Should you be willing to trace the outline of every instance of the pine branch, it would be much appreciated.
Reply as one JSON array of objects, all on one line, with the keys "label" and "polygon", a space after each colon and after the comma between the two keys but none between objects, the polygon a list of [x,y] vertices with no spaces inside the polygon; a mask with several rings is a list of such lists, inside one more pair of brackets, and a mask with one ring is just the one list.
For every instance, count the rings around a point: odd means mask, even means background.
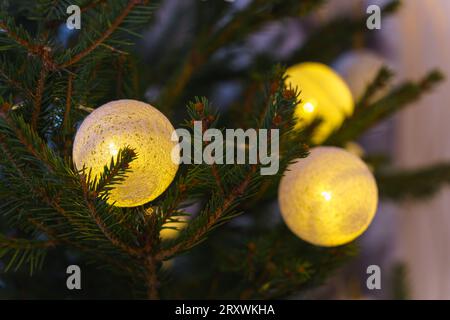
[{"label": "pine branch", "polygon": [[402,85],[383,98],[364,108],[357,108],[352,116],[346,119],[341,127],[324,142],[325,145],[337,145],[341,146],[350,141],[354,140],[370,128],[381,121],[420,98],[424,94],[434,88],[437,84],[443,80],[443,75],[437,71],[432,71],[420,81],[416,83],[409,82]]},{"label": "pine branch", "polygon": [[128,4],[107,30],[96,40],[90,46],[67,61],[58,66],[61,68],[66,68],[78,62],[82,59],[88,55],[106,40],[110,37],[113,32],[118,28],[133,9],[136,6],[142,3],[147,4],[150,0],[130,0]]},{"label": "pine branch", "polygon": [[5,267],[5,272],[13,268],[16,272],[25,263],[29,265],[31,276],[35,270],[41,268],[45,255],[46,249],[54,247],[55,243],[51,240],[47,241],[29,240],[26,239],[10,238],[0,234],[0,258],[5,259],[6,256],[10,256],[10,260]]},{"label": "pine branch", "polygon": [[84,196],[85,204],[92,218],[105,237],[116,247],[120,249],[131,256],[138,257],[142,255],[142,251],[137,248],[131,246],[125,243],[118,238],[117,238],[115,234],[109,230],[98,211],[94,202],[97,194],[91,192],[89,187],[89,183],[85,175],[81,174],[80,177],[80,182]]},{"label": "pine branch", "polygon": [[43,65],[37,84],[36,91],[34,95],[34,109],[32,114],[31,125],[34,130],[36,130],[37,126],[38,119],[40,115],[42,106],[42,100],[44,92],[45,86],[45,80],[47,76],[47,71],[45,67]]},{"label": "pine branch", "polygon": [[16,80],[11,78],[4,70],[0,68],[0,76],[12,87],[16,87],[14,88],[18,89],[23,92],[27,95],[27,97],[32,99],[34,96],[34,94],[28,89],[23,86],[22,85],[19,81]]},{"label": "pine branch", "polygon": [[69,126],[71,109],[72,104],[73,86],[73,80],[74,76],[70,73],[68,75],[67,86],[66,101],[64,114],[63,125],[63,132],[67,131]]},{"label": "pine branch", "polygon": [[114,186],[123,182],[127,174],[131,171],[129,167],[131,162],[135,160],[139,156],[131,149],[127,147],[126,148],[119,150],[118,154],[115,159],[114,157],[112,158],[109,166],[105,166],[103,171],[99,178],[94,181],[92,189],[94,190],[92,194],[94,197],[103,196],[107,196],[107,194]]},{"label": "pine branch", "polygon": [[161,250],[156,257],[159,260],[165,260],[181,252],[190,248],[198,243],[225,215],[229,210],[235,206],[236,202],[245,192],[250,183],[257,168],[258,167],[253,165],[249,173],[241,183],[235,187],[223,201],[222,205],[217,208],[212,212],[205,211],[205,215],[207,218],[207,223],[195,233],[189,236],[189,238],[184,241],[174,245],[174,246]]},{"label": "pine branch", "polygon": [[146,260],[147,274],[147,285],[148,291],[147,296],[149,300],[155,300],[159,299],[159,295],[158,291],[159,283],[157,275],[158,271],[157,265],[159,262],[152,257],[150,257]]},{"label": "pine branch", "polygon": [[441,164],[430,167],[412,170],[408,170],[389,172],[380,172],[375,175],[379,186],[381,196],[387,198],[395,200],[412,199],[419,199],[431,196],[441,189],[442,185],[450,184],[450,164]]},{"label": "pine branch", "polygon": [[368,107],[369,102],[375,95],[377,93],[384,88],[385,88],[388,82],[394,75],[388,68],[383,66],[378,72],[376,76],[366,89],[359,102],[357,102],[356,109]]}]

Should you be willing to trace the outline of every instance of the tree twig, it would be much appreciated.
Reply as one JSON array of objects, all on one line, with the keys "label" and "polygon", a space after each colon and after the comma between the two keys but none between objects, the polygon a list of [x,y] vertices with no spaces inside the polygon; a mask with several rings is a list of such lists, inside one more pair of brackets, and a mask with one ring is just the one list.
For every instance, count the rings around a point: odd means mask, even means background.
[{"label": "tree twig", "polygon": [[121,14],[117,17],[108,29],[96,40],[87,48],[79,53],[63,64],[59,65],[59,68],[65,68],[78,62],[93,51],[100,45],[108,38],[110,37],[112,33],[116,30],[129,14],[135,6],[142,3],[147,4],[150,0],[130,0],[128,4],[124,9]]},{"label": "tree twig", "polygon": [[104,235],[112,244],[131,256],[138,257],[142,257],[142,251],[137,248],[130,246],[119,239],[112,233],[110,231],[98,213],[95,207],[90,198],[90,192],[84,176],[82,175],[80,180],[83,191],[85,203],[88,209],[91,216],[101,231]]},{"label": "tree twig", "polygon": [[36,92],[34,96],[34,109],[32,114],[31,125],[34,130],[36,130],[37,126],[37,122],[41,111],[42,105],[42,101],[45,85],[45,80],[48,72],[45,66],[43,64],[40,74],[37,85]]},{"label": "tree twig", "polygon": [[237,186],[232,190],[228,197],[226,197],[222,205],[213,212],[213,214],[208,217],[208,221],[205,227],[200,229],[198,232],[188,239],[186,241],[180,242],[173,246],[164,250],[161,250],[156,256],[157,260],[162,261],[190,247],[199,241],[217,222],[223,215],[233,204],[235,200],[243,194],[251,182],[252,176],[256,171],[257,167],[258,166],[254,165],[244,180]]}]

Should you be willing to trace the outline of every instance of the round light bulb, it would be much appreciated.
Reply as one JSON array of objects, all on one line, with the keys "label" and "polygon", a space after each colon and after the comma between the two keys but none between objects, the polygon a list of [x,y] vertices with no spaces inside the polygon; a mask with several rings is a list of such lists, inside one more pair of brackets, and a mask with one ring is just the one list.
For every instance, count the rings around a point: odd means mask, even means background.
[{"label": "round light bulb", "polygon": [[98,177],[103,171],[105,165],[109,165],[112,158],[117,157],[119,150],[128,147],[134,149],[138,158],[130,163],[130,172],[122,183],[115,186],[110,192],[108,203],[121,207],[132,207],[142,205],[154,199],[164,192],[175,177],[179,165],[172,161],[171,155],[172,149],[178,147],[177,142],[172,142],[171,137],[174,129],[170,122],[160,111],[148,104],[133,100],[118,100],[106,104],[93,111],[83,122],[77,132],[73,148],[73,160],[77,170],[91,170],[92,177]]},{"label": "round light bulb", "polygon": [[280,183],[279,190],[279,204],[283,219],[292,232],[305,241],[320,246],[338,246],[352,241],[364,232],[370,224],[376,212],[378,199],[377,185],[373,176],[365,163],[356,156],[342,149],[333,147],[318,147],[312,149],[310,155],[304,159],[300,159],[289,167]]},{"label": "round light bulb", "polygon": [[354,103],[352,95],[349,88],[339,75],[326,65],[320,63],[308,62],[295,65],[287,69],[286,74],[287,78],[286,83],[288,86],[297,87],[300,92],[300,96],[301,102],[296,106],[295,115],[298,120],[297,128],[301,129],[307,126],[316,118],[320,118],[322,122],[315,131],[313,138],[313,142],[320,143],[324,141],[332,132],[340,127],[345,118],[351,115],[354,109]]}]

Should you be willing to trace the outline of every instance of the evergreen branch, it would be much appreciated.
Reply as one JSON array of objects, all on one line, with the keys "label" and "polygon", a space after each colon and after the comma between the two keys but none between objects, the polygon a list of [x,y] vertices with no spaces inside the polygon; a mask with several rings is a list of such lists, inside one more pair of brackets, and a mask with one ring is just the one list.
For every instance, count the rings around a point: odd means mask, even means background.
[{"label": "evergreen branch", "polygon": [[84,196],[85,204],[92,218],[105,237],[116,247],[120,249],[131,256],[139,257],[142,253],[141,251],[125,243],[116,237],[116,235],[112,233],[106,225],[101,216],[98,212],[92,198],[92,194],[89,188],[89,184],[84,175],[80,175],[80,182]]},{"label": "evergreen branch", "polygon": [[45,256],[46,250],[47,249],[56,245],[51,241],[44,241],[10,238],[0,234],[0,258],[4,259],[8,254],[11,258],[5,267],[5,272],[6,272],[13,268],[16,271],[25,263],[29,264],[31,274],[33,274],[34,270],[41,267]]},{"label": "evergreen branch", "polygon": [[369,85],[366,89],[360,100],[357,104],[356,108],[362,108],[366,107],[369,103],[369,102],[375,95],[378,92],[385,87],[388,81],[393,77],[393,73],[387,68],[383,67],[378,71],[377,75]]},{"label": "evergreen branch", "polygon": [[[50,70],[56,69],[56,65],[53,60],[50,53],[50,48],[44,45],[32,43],[30,40],[26,39],[13,31],[12,30],[12,26],[9,25],[12,24],[2,20],[0,20],[0,27],[7,35],[11,39],[26,50],[30,55],[36,56],[40,58],[44,66]],[[24,33],[26,31],[20,30]],[[26,37],[29,37],[28,33]]]},{"label": "evergreen branch", "polygon": [[34,96],[34,94],[28,89],[22,86],[22,84],[18,81],[11,78],[4,70],[0,68],[0,76],[4,78],[6,82],[8,82],[10,85],[11,86],[16,88],[25,93],[29,98],[33,98]]},{"label": "evergreen branch", "polygon": [[0,130],[2,124],[14,132],[14,137],[9,137],[17,140],[27,151],[30,154],[41,162],[51,173],[61,169],[66,170],[63,161],[57,156],[54,153],[40,137],[31,126],[26,123],[23,118],[14,116],[8,117],[0,115]]},{"label": "evergreen branch", "polygon": [[32,54],[37,54],[38,52],[37,46],[31,43],[27,40],[21,37],[12,31],[4,21],[0,20],[0,29],[5,32],[8,36],[18,44],[25,48],[29,52]]},{"label": "evergreen branch", "polygon": [[81,8],[80,12],[85,12],[92,9],[96,8],[99,4],[100,5],[108,0],[95,0],[82,7]]},{"label": "evergreen branch", "polygon": [[433,89],[435,85],[443,80],[443,75],[437,71],[432,71],[423,79],[417,83],[408,82],[402,85],[383,98],[364,108],[358,108],[353,115],[345,120],[343,124],[324,144],[327,145],[343,145],[347,142],[355,139],[367,130],[379,122],[386,118],[420,98],[425,93]]},{"label": "evergreen branch", "polygon": [[8,248],[21,250],[25,250],[39,248],[45,248],[54,247],[56,244],[56,242],[52,240],[33,240],[14,238],[7,237],[1,234],[0,235],[0,249],[4,248]]},{"label": "evergreen branch", "polygon": [[163,261],[164,260],[175,255],[180,252],[190,248],[199,242],[221,219],[228,210],[234,206],[237,199],[243,195],[250,184],[254,174],[258,168],[255,164],[251,169],[247,176],[243,179],[241,183],[234,188],[224,200],[223,203],[212,212],[207,214],[207,221],[206,225],[198,230],[187,239],[174,245],[174,246],[161,250],[156,256],[157,260]]},{"label": "evergreen branch", "polygon": [[147,295],[148,299],[152,300],[156,300],[159,299],[159,295],[158,291],[159,283],[157,275],[158,271],[157,265],[159,262],[155,259],[153,257],[149,257],[146,261],[146,265],[147,271],[146,275],[147,285],[147,291],[148,291]]},{"label": "evergreen branch", "polygon": [[35,131],[37,127],[37,122],[41,112],[42,104],[42,100],[44,92],[45,86],[45,80],[47,76],[47,71],[44,65],[41,70],[39,78],[37,84],[36,91],[34,95],[34,109],[32,115],[31,124],[31,126]]},{"label": "evergreen branch", "polygon": [[426,168],[421,168],[413,170],[405,170],[397,172],[381,172],[376,174],[377,182],[379,186],[381,196],[389,199],[400,200],[414,198],[424,198],[435,194],[443,185],[450,184],[450,164],[441,164]]},{"label": "evergreen branch", "polygon": [[109,166],[105,166],[104,170],[98,179],[98,182],[95,182],[93,188],[94,189],[93,196],[96,197],[104,194],[114,187],[113,186],[122,182],[126,178],[126,174],[130,171],[129,167],[131,162],[135,160],[138,155],[130,148],[126,147],[126,148],[119,150],[116,160],[112,158]]},{"label": "evergreen branch", "polygon": [[88,55],[106,40],[110,37],[113,32],[120,26],[125,19],[130,13],[134,7],[142,3],[147,4],[150,0],[130,0],[128,4],[107,30],[96,40],[87,48],[59,66],[61,68],[66,68],[78,62],[82,59]]},{"label": "evergreen branch", "polygon": [[43,224],[32,218],[27,219],[39,230],[51,239],[55,245],[59,243],[67,245],[70,248],[77,250],[82,253],[89,255],[104,261],[112,266],[116,267],[117,269],[122,270],[130,274],[134,271],[128,266],[125,266],[109,256],[105,255],[101,253],[93,247],[83,245],[79,242],[71,241],[66,237],[57,235],[53,230]]},{"label": "evergreen branch", "polygon": [[63,123],[63,132],[66,132],[69,126],[70,117],[72,101],[73,89],[73,76],[70,72],[68,75],[67,85],[66,100]]}]

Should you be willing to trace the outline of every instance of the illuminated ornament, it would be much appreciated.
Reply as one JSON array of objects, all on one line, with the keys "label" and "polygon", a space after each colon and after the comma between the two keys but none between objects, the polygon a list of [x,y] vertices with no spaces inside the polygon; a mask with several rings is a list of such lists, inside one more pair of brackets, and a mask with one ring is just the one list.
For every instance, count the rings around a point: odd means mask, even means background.
[{"label": "illuminated ornament", "polygon": [[344,147],[346,151],[347,151],[356,156],[360,158],[363,158],[365,155],[365,151],[358,143],[350,141],[351,142],[347,142]]},{"label": "illuminated ornament", "polygon": [[103,171],[105,165],[109,165],[112,158],[117,156],[120,149],[127,147],[134,149],[137,154],[137,159],[130,163],[130,172],[122,183],[114,187],[109,196],[109,203],[122,207],[132,207],[142,205],[154,199],[164,192],[175,177],[179,165],[172,160],[171,155],[172,149],[177,147],[177,143],[170,140],[174,129],[170,122],[160,111],[148,104],[133,100],[118,100],[106,104],[93,111],[82,123],[76,135],[73,148],[73,160],[77,169],[81,170],[84,166],[92,171],[92,176],[99,176]]},{"label": "illuminated ornament", "polygon": [[178,221],[174,221],[170,222],[164,224],[164,228],[160,231],[160,235],[161,239],[166,240],[170,240],[175,238],[179,236],[180,231],[186,227],[187,225],[188,220],[188,216],[181,216],[177,217]]},{"label": "illuminated ornament", "polygon": [[378,199],[377,185],[373,176],[364,162],[354,155],[342,149],[334,147],[318,147],[312,149],[309,156],[290,165],[280,183],[279,190],[279,204],[283,219],[292,232],[305,241],[320,246],[339,246],[352,241],[362,234],[369,226],[376,212]]},{"label": "illuminated ornament", "polygon": [[318,118],[322,119],[322,122],[315,132],[313,138],[313,143],[321,143],[335,130],[339,128],[346,117],[348,117],[353,113],[354,107],[353,97],[346,83],[341,79],[339,75],[326,65],[320,63],[306,62],[290,67],[286,72],[287,78],[286,82],[293,87],[297,87],[300,91],[300,96],[301,102],[296,106],[295,115],[298,120],[297,128],[303,128],[311,123],[314,119]]},{"label": "illuminated ornament", "polygon": [[[380,70],[385,64],[382,58],[370,51],[366,50],[358,50],[356,51],[352,51],[339,57],[334,66],[338,73],[343,77],[350,89],[355,100],[356,101],[360,100],[364,94],[368,86],[371,84],[378,74]],[[390,89],[387,85],[386,87],[375,94],[371,102],[380,98]]]}]

